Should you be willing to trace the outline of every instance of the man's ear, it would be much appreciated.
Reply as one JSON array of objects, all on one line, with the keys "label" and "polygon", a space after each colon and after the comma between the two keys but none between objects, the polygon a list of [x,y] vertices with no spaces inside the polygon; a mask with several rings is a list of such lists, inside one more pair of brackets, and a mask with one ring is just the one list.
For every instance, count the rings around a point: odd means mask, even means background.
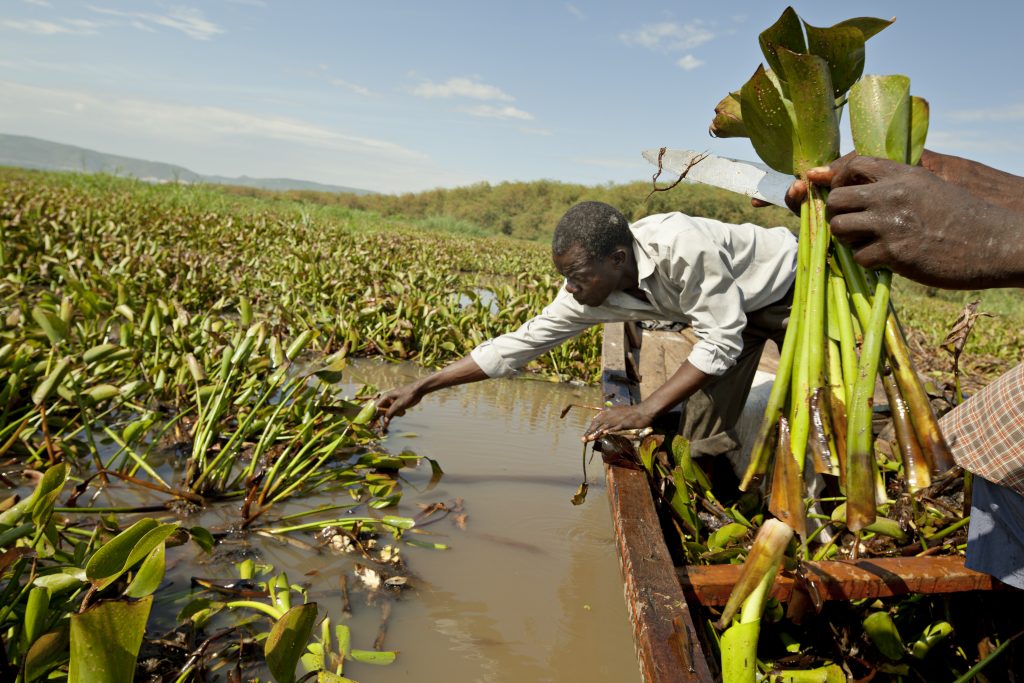
[{"label": "man's ear", "polygon": [[628,260],[628,254],[625,246],[618,246],[612,251],[611,257],[614,265],[618,266],[622,266],[626,264]]}]

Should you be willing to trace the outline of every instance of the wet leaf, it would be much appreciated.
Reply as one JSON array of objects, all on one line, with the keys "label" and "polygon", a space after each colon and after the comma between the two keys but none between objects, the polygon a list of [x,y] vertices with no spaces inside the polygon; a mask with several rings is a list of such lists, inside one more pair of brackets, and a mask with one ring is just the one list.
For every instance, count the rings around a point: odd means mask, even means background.
[{"label": "wet leaf", "polygon": [[137,601],[105,601],[92,606],[83,612],[71,615],[70,642],[70,665],[67,683],[122,683],[133,680],[137,656],[145,633],[145,627],[151,610],[152,595]]},{"label": "wet leaf", "polygon": [[49,374],[37,387],[32,395],[33,403],[38,406],[44,403],[52,394],[63,380],[70,366],[71,361],[67,358],[60,359]]},{"label": "wet leaf", "polygon": [[756,152],[767,165],[783,174],[794,174],[794,125],[789,111],[776,84],[762,66],[758,66],[757,72],[741,87],[740,94],[742,120]]},{"label": "wet leaf", "polygon": [[317,617],[317,603],[307,603],[288,610],[273,626],[264,646],[264,652],[268,668],[277,683],[292,683],[295,678],[295,668],[304,652]]},{"label": "wet leaf", "polygon": [[791,79],[784,71],[777,55],[778,48],[784,48],[797,53],[807,53],[807,47],[804,37],[803,27],[797,14],[792,7],[787,7],[777,21],[759,34],[759,43],[765,58],[771,69],[783,80],[787,81]]},{"label": "wet leaf", "polygon": [[822,58],[828,64],[833,98],[839,98],[844,95],[863,73],[865,57],[865,38],[860,29],[849,25],[836,25],[828,28],[816,27],[804,22],[807,35],[808,47],[809,52]]},{"label": "wet leaf", "polygon": [[367,664],[380,665],[388,665],[393,663],[397,656],[397,652],[391,651],[373,651],[352,649],[349,654],[352,660]]},{"label": "wet leaf", "polygon": [[211,552],[216,544],[216,541],[212,534],[205,528],[200,526],[193,526],[187,530],[192,540],[206,552]]},{"label": "wet leaf", "polygon": [[910,79],[901,75],[879,76],[870,75],[863,78],[851,88],[849,104],[851,129],[855,146],[858,154],[885,158],[902,163],[907,163],[910,153],[910,134],[911,118]]},{"label": "wet leaf", "polygon": [[153,594],[163,581],[165,570],[165,546],[162,542],[150,552],[139,568],[132,581],[124,593],[127,597],[138,598]]},{"label": "wet leaf", "polygon": [[52,345],[56,346],[66,338],[68,331],[68,324],[56,314],[48,310],[38,307],[33,307],[31,314],[33,318],[47,337]]},{"label": "wet leaf", "polygon": [[895,18],[887,20],[873,17],[857,17],[842,21],[835,25],[836,27],[853,26],[861,31],[866,41],[886,28],[894,22]]},{"label": "wet leaf", "polygon": [[589,484],[586,482],[582,482],[573,496],[572,495],[571,501],[573,505],[580,505],[585,502],[586,497],[589,489]]},{"label": "wet leaf", "polygon": [[115,537],[96,552],[86,566],[86,575],[98,590],[107,587],[166,540],[178,527],[177,523],[160,525],[154,520],[146,518],[139,521]]},{"label": "wet leaf", "polygon": [[793,167],[793,172],[801,175],[811,168],[827,164],[839,156],[839,126],[836,112],[829,66],[824,59],[816,55],[796,53],[781,47],[776,52],[788,75],[789,97],[795,110],[794,123],[795,128]]},{"label": "wet leaf", "polygon": [[57,628],[42,635],[35,639],[25,656],[25,681],[28,683],[41,678],[51,670],[67,661],[69,656],[69,625],[65,622]]}]

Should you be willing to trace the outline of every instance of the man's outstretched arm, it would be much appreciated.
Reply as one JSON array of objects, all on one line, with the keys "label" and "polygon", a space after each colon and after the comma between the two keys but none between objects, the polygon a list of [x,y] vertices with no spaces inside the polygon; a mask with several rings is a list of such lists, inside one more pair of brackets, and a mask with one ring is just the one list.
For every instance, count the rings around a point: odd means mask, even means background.
[{"label": "man's outstretched arm", "polygon": [[387,392],[380,397],[377,404],[378,413],[383,413],[382,426],[386,428],[393,417],[403,416],[405,411],[419,403],[425,395],[449,387],[488,379],[488,376],[471,357],[468,355],[425,377]]}]

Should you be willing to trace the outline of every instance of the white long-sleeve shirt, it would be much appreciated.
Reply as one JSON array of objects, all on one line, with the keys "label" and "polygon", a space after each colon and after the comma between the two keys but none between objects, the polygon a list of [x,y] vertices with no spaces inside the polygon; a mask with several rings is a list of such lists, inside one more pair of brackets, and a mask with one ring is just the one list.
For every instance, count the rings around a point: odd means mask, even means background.
[{"label": "white long-sleeve shirt", "polygon": [[552,303],[517,330],[482,343],[471,352],[472,358],[489,377],[508,376],[535,358],[596,324],[629,320],[663,320],[689,324],[699,339],[687,360],[698,369],[710,375],[721,375],[736,362],[742,347],[742,335],[747,313],[781,300],[795,280],[797,238],[785,227],[765,228],[751,224],[736,225],[676,212],[649,216],[631,225],[640,289],[647,293],[648,303],[617,290],[600,306],[579,305],[563,286]]}]

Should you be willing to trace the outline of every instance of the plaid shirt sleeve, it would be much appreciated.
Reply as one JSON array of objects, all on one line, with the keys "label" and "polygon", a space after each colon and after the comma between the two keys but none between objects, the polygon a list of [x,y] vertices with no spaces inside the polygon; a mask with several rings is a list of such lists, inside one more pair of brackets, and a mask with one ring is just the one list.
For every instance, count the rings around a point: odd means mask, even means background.
[{"label": "plaid shirt sleeve", "polygon": [[989,481],[1012,489],[1024,496],[1024,363],[1012,369],[940,419],[940,427],[950,446],[957,464],[969,471]]}]

